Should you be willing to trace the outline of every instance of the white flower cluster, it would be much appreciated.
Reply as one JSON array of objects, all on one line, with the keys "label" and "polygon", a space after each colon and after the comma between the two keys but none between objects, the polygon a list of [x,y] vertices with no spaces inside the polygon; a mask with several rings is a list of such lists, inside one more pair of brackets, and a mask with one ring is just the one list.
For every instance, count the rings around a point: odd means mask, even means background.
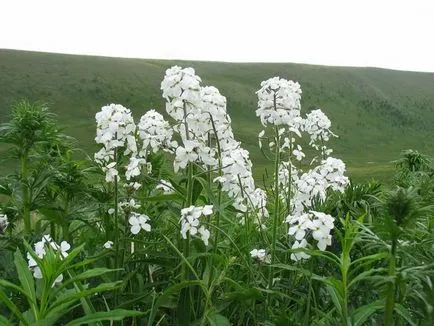
[{"label": "white flower cluster", "polygon": [[206,216],[210,215],[213,213],[212,209],[214,205],[208,205],[197,207],[193,205],[187,208],[183,208],[181,211],[181,216],[180,220],[181,226],[181,234],[184,239],[187,239],[187,232],[192,236],[199,235],[205,245],[208,245],[210,234],[209,230],[205,228],[205,226],[200,224],[199,218],[203,215]]},{"label": "white flower cluster", "polygon": [[247,212],[255,213],[257,217],[253,221],[260,224],[263,217],[268,217],[268,213],[265,207],[266,203],[266,193],[260,189],[255,187],[252,171],[252,163],[249,157],[249,152],[241,147],[241,144],[235,140],[231,124],[231,120],[226,110],[226,98],[220,94],[218,90],[214,87],[203,87],[201,91],[202,105],[205,116],[212,117],[212,126],[215,131],[215,135],[221,155],[220,160],[222,175],[213,180],[221,183],[223,191],[227,192],[230,197],[234,199],[233,206],[242,212]]},{"label": "white flower cluster", "polygon": [[329,155],[332,151],[331,149],[327,149],[323,142],[329,141],[331,135],[335,137],[337,136],[330,131],[331,123],[327,116],[319,109],[316,109],[307,114],[303,124],[303,130],[309,133],[310,137],[309,145],[313,147],[318,150],[326,151],[326,155]]},{"label": "white flower cluster", "polygon": [[4,232],[5,231],[9,224],[9,222],[6,214],[4,214],[0,213],[0,232]]},{"label": "white flower cluster", "polygon": [[295,181],[296,189],[293,202],[294,202],[293,212],[302,212],[305,207],[309,207],[312,203],[313,199],[318,198],[323,202],[326,198],[329,187],[333,190],[343,192],[349,183],[349,179],[344,175],[345,171],[345,165],[342,160],[331,157],[326,158],[328,159],[322,161],[322,163],[318,166],[301,175],[299,179]]},{"label": "white flower cluster", "polygon": [[152,152],[156,153],[160,149],[167,150],[178,147],[176,141],[172,141],[173,130],[168,122],[164,120],[163,116],[159,113],[154,110],[148,111],[142,116],[138,125],[139,136],[142,141],[142,148],[139,154],[142,157],[146,157],[149,146],[151,148]]},{"label": "white flower cluster", "polygon": [[174,172],[186,168],[189,162],[205,165],[216,169],[220,167],[222,174],[213,180],[216,182],[220,182],[223,190],[234,200],[234,207],[244,212],[248,211],[255,212],[261,217],[268,215],[265,208],[266,198],[264,191],[255,188],[252,172],[252,164],[247,153],[234,138],[230,118],[226,111],[226,98],[214,87],[200,87],[201,79],[197,76],[192,68],[181,68],[176,66],[166,70],[166,75],[161,85],[163,96],[167,100],[166,109],[169,115],[176,120],[177,124],[174,129],[181,135],[182,145],[176,149],[174,163]]},{"label": "white flower cluster", "polygon": [[[199,76],[195,75],[195,72],[193,68],[182,68],[178,66],[174,66],[166,70],[164,79],[161,84],[161,88],[163,92],[163,97],[168,101],[166,104],[166,110],[171,117],[177,121],[181,121],[186,118],[189,112],[188,110],[193,109],[198,106],[200,99],[200,84],[201,80]],[[187,109],[185,103],[192,104]]]},{"label": "white flower cluster", "polygon": [[[331,237],[330,233],[334,226],[334,218],[327,214],[321,212],[309,211],[310,212],[292,216],[288,216],[286,221],[292,226],[288,229],[288,234],[294,236],[296,240],[292,247],[294,249],[306,247],[307,243],[306,237],[309,232],[312,236],[317,242],[317,246],[320,250],[324,251],[327,245],[331,245]],[[290,257],[293,259],[298,260],[307,254],[295,253]]]},{"label": "white flower cluster", "polygon": [[267,254],[265,249],[253,249],[250,253],[251,257],[263,263],[269,264],[271,262],[270,255]]},{"label": "white flower cluster", "polygon": [[283,125],[289,126],[290,130],[294,129],[294,131],[299,129],[302,122],[300,115],[301,86],[296,82],[290,81],[277,77],[273,77],[261,83],[261,89],[257,91],[258,99],[258,109],[256,110],[256,114],[260,119],[265,128],[269,123],[276,126]]},{"label": "white flower cluster", "polygon": [[[309,236],[305,230],[313,230],[312,235],[314,239],[318,241],[317,247],[321,250],[325,250],[326,246],[331,244],[331,237],[330,232],[333,228],[333,223],[334,219],[330,216],[323,213],[311,211],[305,214],[305,210],[311,206],[314,199],[318,199],[323,202],[326,198],[328,189],[343,192],[345,188],[349,183],[348,177],[344,176],[345,169],[345,165],[341,160],[329,157],[321,163],[322,164],[303,174],[294,183],[295,187],[292,202],[292,213],[287,217],[286,221],[289,225],[289,235],[295,235],[296,241],[293,246],[293,249],[298,248],[304,248],[308,243],[305,237]],[[300,252],[292,254],[291,258],[297,260],[308,257]],[[315,232],[314,228],[323,225],[321,228],[321,233]]]},{"label": "white flower cluster", "polygon": [[[148,174],[152,169],[151,163],[146,160],[149,149],[155,153],[160,149],[167,150],[171,150],[178,145],[171,140],[173,132],[168,123],[163,119],[162,115],[153,110],[151,110],[141,117],[140,123],[136,126],[130,110],[118,104],[112,104],[104,107],[95,116],[97,123],[97,134],[95,141],[103,146],[95,155],[95,161],[102,166],[103,171],[106,173],[106,182],[113,182],[117,177],[119,180],[119,173],[115,159],[115,150],[122,151],[125,157],[129,157],[129,161],[125,170],[125,177],[127,181],[140,175],[143,167],[145,167]],[[130,188],[136,190],[141,186],[139,182],[130,182]],[[138,146],[141,142],[140,152]]]},{"label": "white flower cluster", "polygon": [[[50,235],[44,235],[41,241],[37,242],[34,246],[34,250],[38,258],[41,259],[45,256],[49,246],[55,251],[59,252],[59,257],[62,259],[67,257],[68,255],[67,251],[70,249],[70,245],[66,241],[62,241],[60,245],[53,241]],[[28,264],[30,269],[33,270],[33,274],[36,279],[42,279],[43,276],[40,268],[34,258],[28,252],[27,254]],[[53,283],[53,287],[57,283],[62,282],[63,278],[63,274],[60,274]]]},{"label": "white flower cluster", "polygon": [[[331,237],[330,232],[333,228],[334,219],[326,214],[309,210],[315,198],[323,202],[326,198],[328,189],[331,189],[342,192],[349,183],[348,178],[344,176],[345,164],[340,160],[328,156],[333,151],[324,146],[331,136],[335,136],[330,130],[331,122],[321,110],[317,109],[307,114],[304,120],[300,115],[300,109],[301,89],[298,83],[275,77],[261,83],[261,88],[258,92],[258,108],[255,112],[264,126],[271,125],[278,127],[278,133],[269,144],[271,150],[278,150],[282,153],[289,151],[296,161],[302,161],[306,156],[300,145],[296,144],[293,135],[302,136],[301,132],[306,132],[310,138],[309,145],[322,153],[323,160],[320,165],[299,176],[300,172],[290,160],[280,162],[277,178],[279,182],[279,196],[290,204],[289,208],[290,213],[286,220],[289,225],[289,235],[294,236],[296,240],[292,248],[305,248],[308,244],[307,236],[311,235],[317,241],[317,247],[321,250],[325,250],[326,246],[331,244]],[[291,258],[295,260],[306,259],[310,256],[300,251],[292,254]],[[261,148],[265,131],[261,131],[259,135],[259,142]]]},{"label": "white flower cluster", "polygon": [[117,148],[126,146],[125,155],[126,155],[132,152],[137,152],[137,147],[134,135],[136,127],[130,110],[118,104],[112,104],[107,106],[102,107],[101,111],[96,114],[97,130],[97,135],[95,139],[96,143],[101,144],[104,146],[99,152],[95,154],[95,159],[99,162],[103,161],[108,162],[114,158],[114,149]]},{"label": "white flower cluster", "polygon": [[118,171],[116,167],[116,162],[112,162],[115,157],[115,149],[120,149],[125,147],[124,155],[126,155],[137,152],[137,146],[135,136],[136,125],[135,124],[130,110],[118,104],[113,104],[102,107],[101,111],[96,114],[97,130],[97,135],[95,139],[96,143],[104,145],[95,155],[95,161],[102,165],[104,172],[106,172],[106,182],[113,182],[119,175]]}]

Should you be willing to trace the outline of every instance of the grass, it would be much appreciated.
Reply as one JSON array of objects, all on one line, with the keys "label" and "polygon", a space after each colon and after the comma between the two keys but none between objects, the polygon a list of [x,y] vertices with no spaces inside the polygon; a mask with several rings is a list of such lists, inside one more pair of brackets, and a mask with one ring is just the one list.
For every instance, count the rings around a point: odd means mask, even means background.
[{"label": "grass", "polygon": [[80,147],[90,154],[96,149],[93,143],[95,128],[94,116],[101,106],[110,103],[120,103],[131,109],[137,118],[151,108],[164,112],[164,104],[159,87],[166,69],[173,65],[192,66],[203,79],[203,85],[214,85],[227,97],[228,111],[231,115],[236,136],[250,152],[256,168],[254,173],[259,177],[268,165],[257,148],[257,134],[262,128],[255,114],[257,100],[255,93],[261,81],[273,76],[278,76],[300,82],[303,90],[302,109],[305,114],[312,107],[320,107],[331,119],[334,132],[341,137],[330,142],[336,156],[347,162],[350,176],[356,181],[376,178],[386,182],[391,179],[393,166],[390,162],[397,159],[401,150],[411,148],[433,156],[434,152],[432,145],[434,138],[434,74],[397,71],[373,68],[346,68],[283,63],[226,63],[132,59],[55,54],[0,49],[0,122],[7,122],[11,105],[16,101],[24,98],[45,103],[57,114],[60,125],[65,128],[65,133],[76,138]]}]

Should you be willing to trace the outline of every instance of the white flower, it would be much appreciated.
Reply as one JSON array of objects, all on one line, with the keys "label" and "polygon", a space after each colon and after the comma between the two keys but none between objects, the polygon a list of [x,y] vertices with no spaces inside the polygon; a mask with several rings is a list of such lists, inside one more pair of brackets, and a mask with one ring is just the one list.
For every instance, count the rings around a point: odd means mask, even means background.
[{"label": "white flower", "polygon": [[301,161],[305,156],[305,155],[302,151],[302,149],[300,145],[297,145],[297,148],[293,150],[293,154],[296,158],[296,160]]},{"label": "white flower", "polygon": [[213,213],[212,208],[213,210],[213,205],[206,205],[204,206],[203,206],[202,210],[202,214],[206,216],[209,215],[211,215]]},{"label": "white flower", "polygon": [[8,226],[9,224],[9,222],[6,214],[1,214],[0,212],[0,232],[4,232]]},{"label": "white flower", "polygon": [[125,201],[119,202],[119,207],[123,209],[125,211],[129,211],[131,210],[140,208],[141,206],[140,204],[136,204],[135,200],[133,198],[129,200],[131,201]]},{"label": "white flower", "polygon": [[172,185],[169,181],[164,180],[160,180],[158,186],[157,184],[156,189],[160,189],[165,193],[167,194],[175,192],[174,191],[174,189]]},{"label": "white flower", "polygon": [[136,182],[129,182],[131,183],[124,184],[124,188],[130,188],[136,190],[138,190],[142,185],[140,183]]},{"label": "white flower", "polygon": [[113,162],[102,168],[105,173],[106,171],[106,179],[105,177],[106,182],[114,182],[116,176],[117,178],[119,174],[116,168],[115,169],[116,163],[117,162]]},{"label": "white flower", "polygon": [[135,235],[139,233],[141,229],[146,230],[144,231],[151,232],[151,228],[150,224],[146,223],[151,219],[146,215],[142,214],[140,214],[133,212],[130,217],[129,219],[129,223],[131,226],[131,232]]},{"label": "white flower", "polygon": [[[309,257],[311,256],[302,251],[298,252],[296,252],[291,254],[290,258],[295,261],[311,258]],[[305,240],[304,238],[301,242],[297,241],[295,241],[292,247],[292,249],[306,248],[307,244],[306,238]]]},{"label": "white flower", "polygon": [[[286,221],[290,226],[287,234],[294,236],[296,240],[294,244],[296,246],[300,246],[302,242],[304,248],[307,243],[306,237],[311,234],[313,239],[317,241],[317,247],[322,251],[324,251],[328,245],[331,245],[331,237],[330,233],[334,226],[334,218],[331,216],[322,212],[310,211],[308,213],[289,215],[286,219]],[[303,257],[296,254],[294,257]]]},{"label": "white flower", "polygon": [[202,240],[207,247],[209,239],[210,238],[210,234],[209,230],[205,229],[205,228],[202,224],[198,230],[199,233]]},{"label": "white flower", "polygon": [[136,125],[135,124],[130,110],[118,104],[112,104],[107,106],[102,107],[101,111],[96,114],[97,130],[95,141],[103,146],[94,156],[96,162],[102,166],[104,172],[106,172],[106,182],[113,182],[119,174],[115,167],[116,162],[108,163],[114,159],[115,150],[124,149],[124,155],[132,154],[133,157],[137,152],[137,146],[135,136]]},{"label": "white flower", "polygon": [[[319,144],[326,142],[330,139],[330,135],[331,136],[337,137],[330,131],[331,123],[328,118],[320,109],[316,109],[307,114],[306,118],[303,123],[303,130],[309,133],[311,139],[310,140],[309,144],[316,149],[319,149]],[[326,151],[325,145],[321,150]]]},{"label": "white flower", "polygon": [[258,141],[259,147],[261,150],[262,146],[262,140],[264,136],[265,132],[265,130],[262,130],[258,135]]},{"label": "white flower", "polygon": [[[39,259],[43,259],[46,254],[46,251],[48,246],[52,248],[52,250],[59,252],[60,259],[66,258],[68,255],[67,251],[70,249],[70,245],[67,241],[62,241],[60,245],[53,241],[50,235],[44,235],[41,240],[34,245],[34,250],[36,255]],[[35,278],[39,279],[43,278],[42,272],[35,259],[27,252],[28,264],[29,268],[33,270],[33,274]],[[52,286],[53,286],[57,283],[59,283],[63,280],[63,276],[61,273],[54,282]]]},{"label": "white flower", "polygon": [[176,174],[180,168],[184,169],[187,165],[189,162],[193,162],[198,158],[198,154],[195,151],[195,149],[198,145],[198,143],[194,141],[193,141],[188,140],[184,141],[184,147],[180,146],[176,149],[176,156],[174,162],[174,170]]},{"label": "white flower", "polygon": [[205,215],[205,216],[210,215],[214,212],[212,211],[213,205],[208,205],[197,207],[192,205],[191,207],[181,209],[181,219],[180,217],[181,228],[180,232],[183,238],[187,240],[187,233],[193,236],[197,235],[199,233],[200,237],[206,246],[208,242],[210,236],[210,232],[206,229],[204,225],[200,225],[200,221],[199,220],[200,216]]},{"label": "white flower", "polygon": [[63,258],[66,258],[68,255],[67,251],[71,248],[70,244],[68,242],[64,241],[62,241],[60,246],[61,247],[57,248]]},{"label": "white flower", "polygon": [[108,249],[112,248],[113,244],[113,241],[108,240],[110,241],[105,242],[103,246],[104,248]]},{"label": "white flower", "polygon": [[191,68],[183,68],[175,66],[166,70],[166,74],[161,84],[161,88],[163,92],[163,96],[168,102],[166,108],[168,114],[177,121],[181,121],[184,117],[184,104],[188,103],[194,106],[198,105],[200,98],[200,83],[201,79],[195,75],[195,71]]},{"label": "white flower", "polygon": [[[173,130],[178,133],[182,142],[175,150],[174,169],[175,173],[186,168],[188,164],[194,163],[205,168],[217,168],[221,163],[223,175],[216,177],[214,182],[220,182],[223,190],[234,200],[233,206],[239,210],[253,212],[253,216],[266,216],[265,197],[256,192],[252,171],[252,166],[248,152],[240,147],[240,143],[235,141],[231,125],[231,120],[226,111],[226,98],[214,87],[200,87],[201,79],[197,76],[192,68],[183,68],[176,66],[167,70],[161,86],[163,96],[167,101],[166,108],[167,112],[177,123]],[[162,126],[160,118],[152,117],[152,123]],[[186,235],[191,225],[187,223],[183,229]],[[159,127],[159,134],[165,134],[165,127]],[[253,220],[258,223],[258,217]],[[152,142],[149,136],[147,141]],[[222,156],[217,158],[217,153]],[[140,131],[145,128],[139,127]],[[192,232],[198,231],[193,228]]]},{"label": "white flower", "polygon": [[285,125],[296,132],[301,126],[300,109],[301,89],[299,84],[292,81],[285,80],[278,77],[274,77],[262,82],[261,85],[261,89],[257,91],[258,99],[258,108],[256,111],[256,115],[260,118],[263,125],[271,124],[276,126]]},{"label": "white flower", "polygon": [[173,130],[170,126],[168,122],[164,120],[163,116],[154,110],[150,110],[143,115],[140,120],[140,123],[138,124],[139,136],[143,144],[140,153],[141,157],[146,157],[147,153],[148,147],[150,147],[154,153],[161,149],[165,150],[170,149],[174,147],[175,143],[171,141],[173,133]]},{"label": "white flower", "polygon": [[127,180],[130,180],[132,177],[139,176],[141,171],[140,170],[141,165],[142,165],[146,164],[146,160],[141,158],[136,157],[132,157],[131,156],[130,161],[127,167],[125,175]]},{"label": "white flower", "polygon": [[269,264],[270,262],[270,256],[266,254],[266,250],[264,249],[253,249],[250,253],[251,257],[255,259],[257,259],[262,262],[265,263]]}]

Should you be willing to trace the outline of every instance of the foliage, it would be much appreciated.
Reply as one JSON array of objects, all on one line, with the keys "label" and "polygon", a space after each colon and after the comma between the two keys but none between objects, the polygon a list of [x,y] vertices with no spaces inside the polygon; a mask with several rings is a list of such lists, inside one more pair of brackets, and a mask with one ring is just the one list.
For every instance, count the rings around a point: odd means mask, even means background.
[{"label": "foliage", "polygon": [[[260,150],[271,162],[273,172],[264,177],[263,189],[259,188],[253,174],[253,160],[237,137],[226,108],[226,99],[215,87],[205,86],[192,68],[173,67],[167,70],[160,88],[166,101],[167,118],[153,109],[137,120],[130,109],[118,104],[105,105],[96,115],[97,129],[95,141],[99,146],[93,160],[77,161],[75,147],[59,130],[52,116],[45,107],[23,101],[14,111],[12,121],[2,126],[2,140],[14,148],[22,169],[1,179],[0,226],[0,324],[46,325],[63,324],[69,325],[113,323],[137,325],[343,325],[411,324],[430,325],[434,322],[433,257],[433,176],[429,158],[414,151],[407,151],[397,165],[396,188],[388,189],[376,181],[360,184],[348,181],[343,161],[330,156],[333,133],[330,119],[316,107],[306,114],[301,111],[301,89],[300,84],[277,77],[264,81],[258,93],[258,115],[264,129],[259,135]],[[23,139],[16,130],[29,128],[29,139]]]}]

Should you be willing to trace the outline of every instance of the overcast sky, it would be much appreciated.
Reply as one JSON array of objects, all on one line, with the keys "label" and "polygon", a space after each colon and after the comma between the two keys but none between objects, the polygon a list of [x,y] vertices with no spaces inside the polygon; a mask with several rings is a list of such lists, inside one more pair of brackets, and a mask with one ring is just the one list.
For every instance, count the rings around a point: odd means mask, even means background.
[{"label": "overcast sky", "polygon": [[434,0],[401,0],[296,0],[148,0],[137,1],[83,0],[0,0],[0,48],[19,49],[66,53],[145,58],[179,59],[246,62],[290,62],[348,66],[371,66],[407,70],[434,72]]}]

